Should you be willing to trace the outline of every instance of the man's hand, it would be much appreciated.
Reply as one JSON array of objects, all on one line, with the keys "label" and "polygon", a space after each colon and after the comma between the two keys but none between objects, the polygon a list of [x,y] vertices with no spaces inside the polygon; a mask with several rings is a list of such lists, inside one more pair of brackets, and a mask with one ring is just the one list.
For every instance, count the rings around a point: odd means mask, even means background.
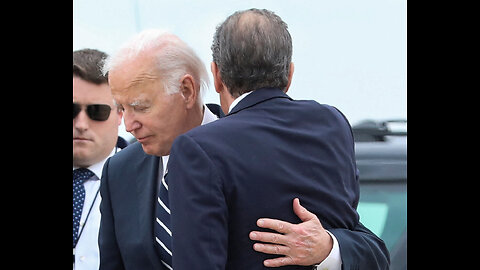
[{"label": "man's hand", "polygon": [[251,240],[264,242],[266,243],[255,243],[253,247],[256,251],[269,254],[286,255],[283,257],[265,260],[264,265],[268,267],[278,267],[288,265],[302,265],[306,266],[320,263],[328,256],[333,246],[333,241],[331,237],[325,230],[316,215],[310,212],[301,205],[298,198],[293,199],[293,209],[295,213],[303,222],[299,224],[294,224],[279,220],[264,218],[257,220],[257,225],[262,228],[266,228],[274,230],[280,233],[252,231],[249,235]]}]

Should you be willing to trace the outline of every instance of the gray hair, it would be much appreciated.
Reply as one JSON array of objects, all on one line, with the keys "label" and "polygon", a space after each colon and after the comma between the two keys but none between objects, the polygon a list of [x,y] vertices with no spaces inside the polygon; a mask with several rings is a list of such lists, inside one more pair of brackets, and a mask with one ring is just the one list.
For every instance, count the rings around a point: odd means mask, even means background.
[{"label": "gray hair", "polygon": [[180,89],[180,79],[186,74],[190,74],[194,79],[196,84],[200,84],[200,100],[202,100],[209,83],[209,77],[205,66],[192,48],[175,35],[159,29],[147,29],[137,34],[124,44],[120,48],[114,55],[106,59],[103,69],[103,73],[108,76],[108,72],[116,68],[126,61],[134,58],[146,51],[153,48],[159,48],[156,52],[156,62],[154,66],[154,72],[162,77],[166,93],[170,94],[177,93]]},{"label": "gray hair", "polygon": [[211,48],[213,60],[218,66],[222,80],[229,89],[234,98],[244,93],[264,87],[275,87],[283,90],[287,86],[292,53],[292,40],[286,23],[278,16],[271,11],[263,9],[251,9],[243,11],[238,11],[233,14],[217,27]]}]

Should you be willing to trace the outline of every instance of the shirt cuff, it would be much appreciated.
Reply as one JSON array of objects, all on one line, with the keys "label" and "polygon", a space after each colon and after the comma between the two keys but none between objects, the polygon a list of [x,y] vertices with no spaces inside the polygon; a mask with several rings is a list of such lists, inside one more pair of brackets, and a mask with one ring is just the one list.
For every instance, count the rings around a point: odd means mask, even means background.
[{"label": "shirt cuff", "polygon": [[339,247],[338,242],[335,236],[327,230],[326,230],[328,234],[329,233],[333,240],[333,245],[332,249],[329,254],[320,264],[316,265],[317,266],[312,269],[321,270],[341,270],[342,261],[341,260],[340,250]]}]

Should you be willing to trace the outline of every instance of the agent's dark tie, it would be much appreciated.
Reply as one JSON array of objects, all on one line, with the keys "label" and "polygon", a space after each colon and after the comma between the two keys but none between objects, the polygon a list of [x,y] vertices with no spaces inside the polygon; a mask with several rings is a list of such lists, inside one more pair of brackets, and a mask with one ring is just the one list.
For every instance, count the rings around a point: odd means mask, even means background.
[{"label": "agent's dark tie", "polygon": [[168,200],[168,184],[166,179],[167,177],[168,169],[167,169],[164,176],[162,181],[161,181],[155,209],[156,216],[154,224],[154,230],[155,238],[162,263],[169,269],[173,269],[172,266],[172,234],[170,228],[170,212]]},{"label": "agent's dark tie", "polygon": [[80,222],[82,212],[85,198],[85,191],[83,183],[95,174],[89,170],[84,168],[80,168],[73,171],[73,247],[74,249],[78,240],[78,233]]}]

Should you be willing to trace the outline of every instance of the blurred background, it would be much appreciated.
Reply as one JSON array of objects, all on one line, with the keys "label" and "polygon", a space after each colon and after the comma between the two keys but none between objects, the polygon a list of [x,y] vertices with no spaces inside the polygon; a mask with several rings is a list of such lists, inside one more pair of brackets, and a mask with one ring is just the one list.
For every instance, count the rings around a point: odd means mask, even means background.
[{"label": "blurred background", "polygon": [[[146,28],[161,28],[175,33],[192,47],[204,62],[209,72],[212,58],[210,48],[216,26],[234,12],[254,7],[272,10],[287,23],[293,40],[293,61],[296,65],[292,84],[288,93],[293,99],[311,99],[334,106],[344,113],[353,126],[365,119],[385,120],[406,119],[406,0],[337,0],[333,1],[319,0],[177,0],[173,1],[157,0],[73,0],[73,50],[88,48],[98,49],[112,55],[121,44],[136,33]],[[206,103],[220,103],[212,82],[205,98]],[[119,131],[120,135],[129,141],[133,136],[126,132],[123,124]],[[214,78],[210,75],[211,83]]]}]

